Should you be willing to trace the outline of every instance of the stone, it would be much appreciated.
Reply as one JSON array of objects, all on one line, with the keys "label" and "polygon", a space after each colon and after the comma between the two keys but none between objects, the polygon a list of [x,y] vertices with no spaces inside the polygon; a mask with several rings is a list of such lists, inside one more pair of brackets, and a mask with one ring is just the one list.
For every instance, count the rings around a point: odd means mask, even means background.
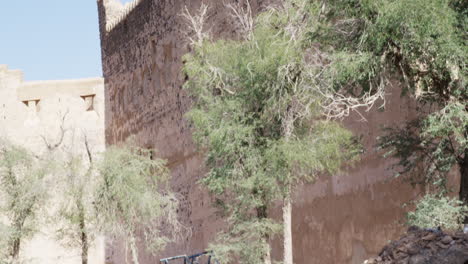
[{"label": "stone", "polygon": [[442,243],[447,244],[451,243],[453,240],[454,239],[450,236],[444,236],[441,241]]},{"label": "stone", "polygon": [[396,240],[385,246],[379,256],[382,257],[376,264],[385,264],[387,263],[398,264],[464,264],[468,263],[468,237],[459,234],[453,235],[445,234],[441,231],[433,232],[434,231],[418,230],[412,229],[408,235],[404,235],[400,240]]},{"label": "stone", "polygon": [[413,256],[409,259],[408,264],[428,264],[427,261],[426,257],[425,257],[421,255],[415,255],[417,256]]},{"label": "stone", "polygon": [[429,241],[430,241],[434,240],[437,236],[436,234],[431,232],[432,233],[430,233],[420,239],[424,240]]}]

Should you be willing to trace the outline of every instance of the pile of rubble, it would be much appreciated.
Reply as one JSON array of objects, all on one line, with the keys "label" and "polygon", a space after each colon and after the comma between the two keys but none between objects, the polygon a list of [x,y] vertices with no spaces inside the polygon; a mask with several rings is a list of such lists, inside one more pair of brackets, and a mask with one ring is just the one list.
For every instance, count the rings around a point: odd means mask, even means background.
[{"label": "pile of rubble", "polygon": [[407,234],[400,239],[392,242],[384,248],[377,258],[371,259],[364,262],[364,264],[468,264],[468,234],[462,233],[448,234],[438,230],[426,229],[422,229],[415,227],[409,227]]}]

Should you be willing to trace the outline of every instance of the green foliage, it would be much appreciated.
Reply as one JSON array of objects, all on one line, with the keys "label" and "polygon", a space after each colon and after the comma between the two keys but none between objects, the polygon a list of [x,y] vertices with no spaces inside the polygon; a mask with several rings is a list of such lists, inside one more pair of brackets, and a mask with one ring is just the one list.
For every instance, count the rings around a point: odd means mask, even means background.
[{"label": "green foliage", "polygon": [[47,192],[45,179],[50,170],[50,163],[36,159],[33,155],[24,149],[3,141],[0,144],[0,233],[0,261],[18,261],[19,254],[21,247],[23,241],[29,238],[37,232],[40,214],[39,213],[47,198]]},{"label": "green foliage", "polygon": [[265,155],[270,164],[267,169],[267,172],[272,175],[276,175],[280,183],[289,182],[297,182],[304,180],[312,181],[321,173],[334,174],[338,172],[344,161],[353,161],[358,155],[360,150],[356,141],[352,133],[344,128],[339,124],[335,122],[323,121],[318,120],[302,139],[290,140],[283,139],[276,142],[268,149]]},{"label": "green foliage", "polygon": [[[468,139],[466,136],[466,127],[468,124],[468,113],[466,110],[466,104],[455,102],[450,102],[442,109],[431,114],[425,118],[421,135],[425,140],[424,145],[429,144],[440,138],[450,138],[449,146],[442,146],[444,140],[439,141],[438,149],[442,150],[446,148],[451,148],[450,151],[455,157],[462,156],[465,151],[468,147]],[[454,147],[458,145],[458,148]]]},{"label": "green foliage", "polygon": [[317,42],[321,44],[322,51],[326,53],[330,61],[325,70],[327,74],[324,83],[331,83],[337,89],[350,85],[359,85],[363,88],[368,89],[370,84],[380,78],[382,74],[388,74],[392,72],[399,72],[410,89],[417,96],[426,100],[445,101],[452,97],[467,99],[466,80],[467,75],[466,64],[468,57],[467,47],[465,43],[466,39],[466,10],[462,8],[463,4],[457,1],[441,0],[394,0],[388,1],[354,0],[343,1],[339,0],[331,1],[314,1],[312,10],[317,15],[316,24],[310,32],[309,40],[313,43]]},{"label": "green foliage", "polygon": [[422,119],[411,122],[400,128],[387,128],[385,135],[379,138],[380,148],[386,149],[386,156],[396,157],[399,161],[396,165],[400,175],[406,174],[410,176],[413,183],[418,184],[432,184],[441,191],[447,192],[447,174],[450,172],[454,165],[458,164],[462,167],[468,148],[466,130],[467,132],[466,124],[468,124],[468,114],[463,103],[454,102],[448,104],[440,110],[433,113]]},{"label": "green foliage", "polygon": [[459,230],[462,226],[463,220],[468,214],[468,207],[461,202],[460,200],[443,196],[428,194],[414,204],[416,204],[415,211],[407,213],[407,224],[424,228],[433,228],[440,227],[449,230]]},{"label": "green foliage", "polygon": [[466,109],[466,105],[456,102],[452,102],[447,104],[444,108],[431,114],[425,118],[422,125],[421,134],[422,141],[420,146],[427,152],[426,156],[430,157],[431,162],[425,163],[435,170],[441,173],[440,178],[445,179],[445,175],[457,164],[464,166],[468,165],[463,163],[468,151],[468,113]]},{"label": "green foliage", "polygon": [[[137,246],[140,239],[145,246],[149,253],[154,253],[163,248],[165,244],[179,235],[181,226],[177,220],[176,210],[178,205],[176,198],[168,189],[166,183],[169,178],[169,174],[164,160],[152,158],[152,151],[135,147],[128,143],[120,147],[112,146],[107,149],[97,167],[100,177],[94,198],[95,209],[98,214],[98,226],[107,234],[115,235],[124,239],[131,250],[134,264],[139,264]],[[169,232],[162,232],[162,226]],[[137,237],[137,233],[142,235]]]},{"label": "green foliage", "polygon": [[305,58],[304,35],[303,11],[307,5],[305,1],[287,1],[283,10],[270,9],[256,17],[254,31],[241,41],[227,40],[210,41],[205,40],[194,46],[194,51],[184,57],[184,71],[188,77],[185,87],[194,97],[194,109],[187,115],[195,126],[194,137],[202,149],[206,149],[206,163],[209,169],[208,174],[201,180],[217,198],[218,203],[230,218],[229,225],[225,233],[220,235],[215,247],[216,255],[235,256],[243,263],[260,263],[269,249],[267,242],[279,229],[277,224],[268,219],[268,211],[274,202],[289,195],[293,185],[306,180],[314,180],[319,173],[337,171],[343,161],[352,160],[356,157],[356,147],[352,140],[352,135],[337,122],[323,120],[321,111],[322,95],[315,87],[316,81],[313,71]]},{"label": "green foliage", "polygon": [[[313,22],[307,39],[311,45],[317,47],[323,58],[315,67],[321,78],[318,83],[320,87],[354,95],[358,93],[378,93],[379,89],[386,86],[390,79],[400,78],[405,93],[409,93],[424,103],[434,103],[436,111],[427,117],[423,117],[396,128],[388,128],[385,136],[380,138],[380,147],[386,149],[386,155],[398,158],[398,175],[405,174],[410,175],[413,183],[430,183],[445,190],[447,180],[446,176],[455,164],[459,165],[463,175],[463,168],[468,165],[467,154],[468,128],[466,124],[468,94],[466,61],[468,61],[467,30],[467,1],[449,0],[393,0],[385,1],[363,0],[332,0],[330,1],[311,1],[309,10],[313,15],[309,17]],[[468,197],[461,198],[468,201]]]},{"label": "green foliage", "polygon": [[81,157],[70,155],[68,160],[62,161],[61,168],[54,173],[56,183],[59,188],[58,195],[60,198],[58,202],[59,206],[58,210],[52,218],[56,229],[57,240],[61,241],[63,246],[71,248],[78,248],[82,250],[82,257],[87,258],[87,251],[94,240],[98,232],[96,222],[98,217],[94,211],[94,192],[96,187],[98,176],[91,164],[87,164]]},{"label": "green foliage", "polygon": [[262,218],[264,219],[251,219],[248,221],[238,221],[235,219],[231,219],[231,221],[236,221],[236,223],[231,222],[230,225],[234,227],[228,233],[221,233],[215,242],[209,245],[209,249],[216,253],[216,259],[219,260],[220,264],[226,264],[231,263],[237,259],[241,259],[244,264],[254,264],[259,263],[259,260],[263,259],[270,249],[266,243],[262,240],[258,240],[258,238],[268,237],[281,231],[281,226],[269,219]]}]

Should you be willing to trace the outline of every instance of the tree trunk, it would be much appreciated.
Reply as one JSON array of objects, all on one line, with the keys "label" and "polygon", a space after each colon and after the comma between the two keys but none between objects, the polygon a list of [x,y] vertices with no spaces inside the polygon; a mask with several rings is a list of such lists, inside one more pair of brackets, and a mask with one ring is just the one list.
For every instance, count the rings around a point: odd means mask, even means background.
[{"label": "tree trunk", "polygon": [[[268,246],[268,251],[267,251],[265,256],[264,257],[264,264],[269,264],[273,263],[271,261],[270,249]],[[268,244],[268,239],[267,242]]]},{"label": "tree trunk", "polygon": [[[293,256],[292,233],[292,203],[291,194],[292,184],[288,180],[285,184],[287,189],[286,190],[286,194],[283,200],[283,209],[282,207],[283,215],[283,235],[284,241],[283,245],[284,251],[284,264],[293,264]],[[287,116],[283,125],[283,129],[284,137],[285,141],[289,141],[293,133],[294,127],[294,117],[295,113],[292,106],[288,110]]]},{"label": "tree trunk", "polygon": [[13,262],[13,263],[17,263],[18,261],[20,249],[21,241],[19,238],[16,238],[13,242],[12,248],[11,255]]},{"label": "tree trunk", "polygon": [[293,264],[293,255],[292,232],[292,206],[291,195],[289,194],[284,198],[283,205],[283,216],[284,248],[284,264]]},{"label": "tree trunk", "polygon": [[[264,256],[262,260],[264,264],[271,264],[271,259],[269,241],[269,235],[265,235],[263,238],[265,245],[267,245],[268,249]],[[256,208],[257,216],[258,219],[264,219],[268,217],[267,208],[266,206],[260,206]],[[265,199],[265,197],[262,198]]]},{"label": "tree trunk", "polygon": [[31,208],[29,208],[24,215],[27,215],[25,216],[20,216],[19,218],[15,218],[18,220],[14,220],[16,232],[18,233],[18,237],[14,238],[10,245],[11,245],[11,249],[10,256],[12,257],[13,263],[18,263],[21,245],[21,240],[23,236],[23,230],[24,222],[26,221],[26,217],[29,215],[30,209]]},{"label": "tree trunk", "polygon": [[[460,168],[460,177],[461,175],[460,190],[459,197],[462,202],[466,205],[468,205],[468,150],[466,150],[462,162],[459,164]],[[468,216],[467,216],[464,221],[465,224],[468,224]]]},{"label": "tree trunk", "polygon": [[80,218],[81,236],[81,247],[82,251],[81,254],[82,264],[88,264],[88,252],[89,248],[88,241],[87,233],[85,229],[85,223],[83,217],[81,220]]},{"label": "tree trunk", "polygon": [[138,256],[138,252],[137,247],[136,240],[133,234],[131,234],[130,237],[130,246],[132,257],[133,263],[135,264],[139,264]]},{"label": "tree trunk", "polygon": [[76,200],[78,213],[79,221],[81,249],[81,260],[82,264],[88,264],[88,253],[89,249],[88,236],[86,228],[86,224],[85,213],[82,201],[82,195],[81,192],[79,196]]}]

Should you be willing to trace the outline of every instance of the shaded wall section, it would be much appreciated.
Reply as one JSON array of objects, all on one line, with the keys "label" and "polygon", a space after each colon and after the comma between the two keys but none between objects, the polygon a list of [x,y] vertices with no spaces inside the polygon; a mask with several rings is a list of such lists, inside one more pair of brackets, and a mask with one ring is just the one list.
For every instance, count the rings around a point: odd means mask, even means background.
[{"label": "shaded wall section", "polygon": [[[133,134],[141,146],[157,148],[162,157],[168,159],[172,175],[172,187],[180,195],[181,205],[180,216],[184,223],[192,229],[192,236],[167,248],[160,256],[146,256],[142,253],[143,263],[157,263],[158,258],[182,254],[196,253],[203,250],[223,225],[211,205],[210,196],[196,183],[204,174],[202,155],[196,151],[191,135],[191,126],[184,117],[190,106],[190,97],[181,89],[185,77],[180,71],[183,62],[181,57],[189,50],[186,39],[187,28],[180,15],[185,4],[194,13],[201,1],[181,0],[142,0],[110,29],[106,30],[106,13],[103,0],[99,0],[102,55],[105,81],[106,144],[117,144]],[[362,135],[366,149],[361,161],[341,175],[320,179],[314,184],[306,185],[296,191],[293,211],[295,264],[360,263],[369,256],[376,254],[388,240],[397,237],[402,228],[395,224],[404,215],[400,205],[414,197],[417,193],[406,184],[391,179],[392,172],[388,171],[389,161],[381,158],[375,150],[375,140],[382,126],[409,120],[417,112],[409,106],[414,105],[410,100],[400,98],[400,88],[393,86],[388,89],[387,111],[382,112],[374,111],[367,115],[368,122],[358,122],[358,117],[351,117],[345,122],[356,134]],[[234,37],[235,31],[223,1],[210,0],[205,2],[211,5],[208,24],[216,37]],[[116,264],[125,263],[125,252],[117,240],[107,249],[107,262]],[[281,240],[273,241],[273,256],[280,261],[282,255]],[[253,9],[258,11],[267,1],[252,1]]]}]

